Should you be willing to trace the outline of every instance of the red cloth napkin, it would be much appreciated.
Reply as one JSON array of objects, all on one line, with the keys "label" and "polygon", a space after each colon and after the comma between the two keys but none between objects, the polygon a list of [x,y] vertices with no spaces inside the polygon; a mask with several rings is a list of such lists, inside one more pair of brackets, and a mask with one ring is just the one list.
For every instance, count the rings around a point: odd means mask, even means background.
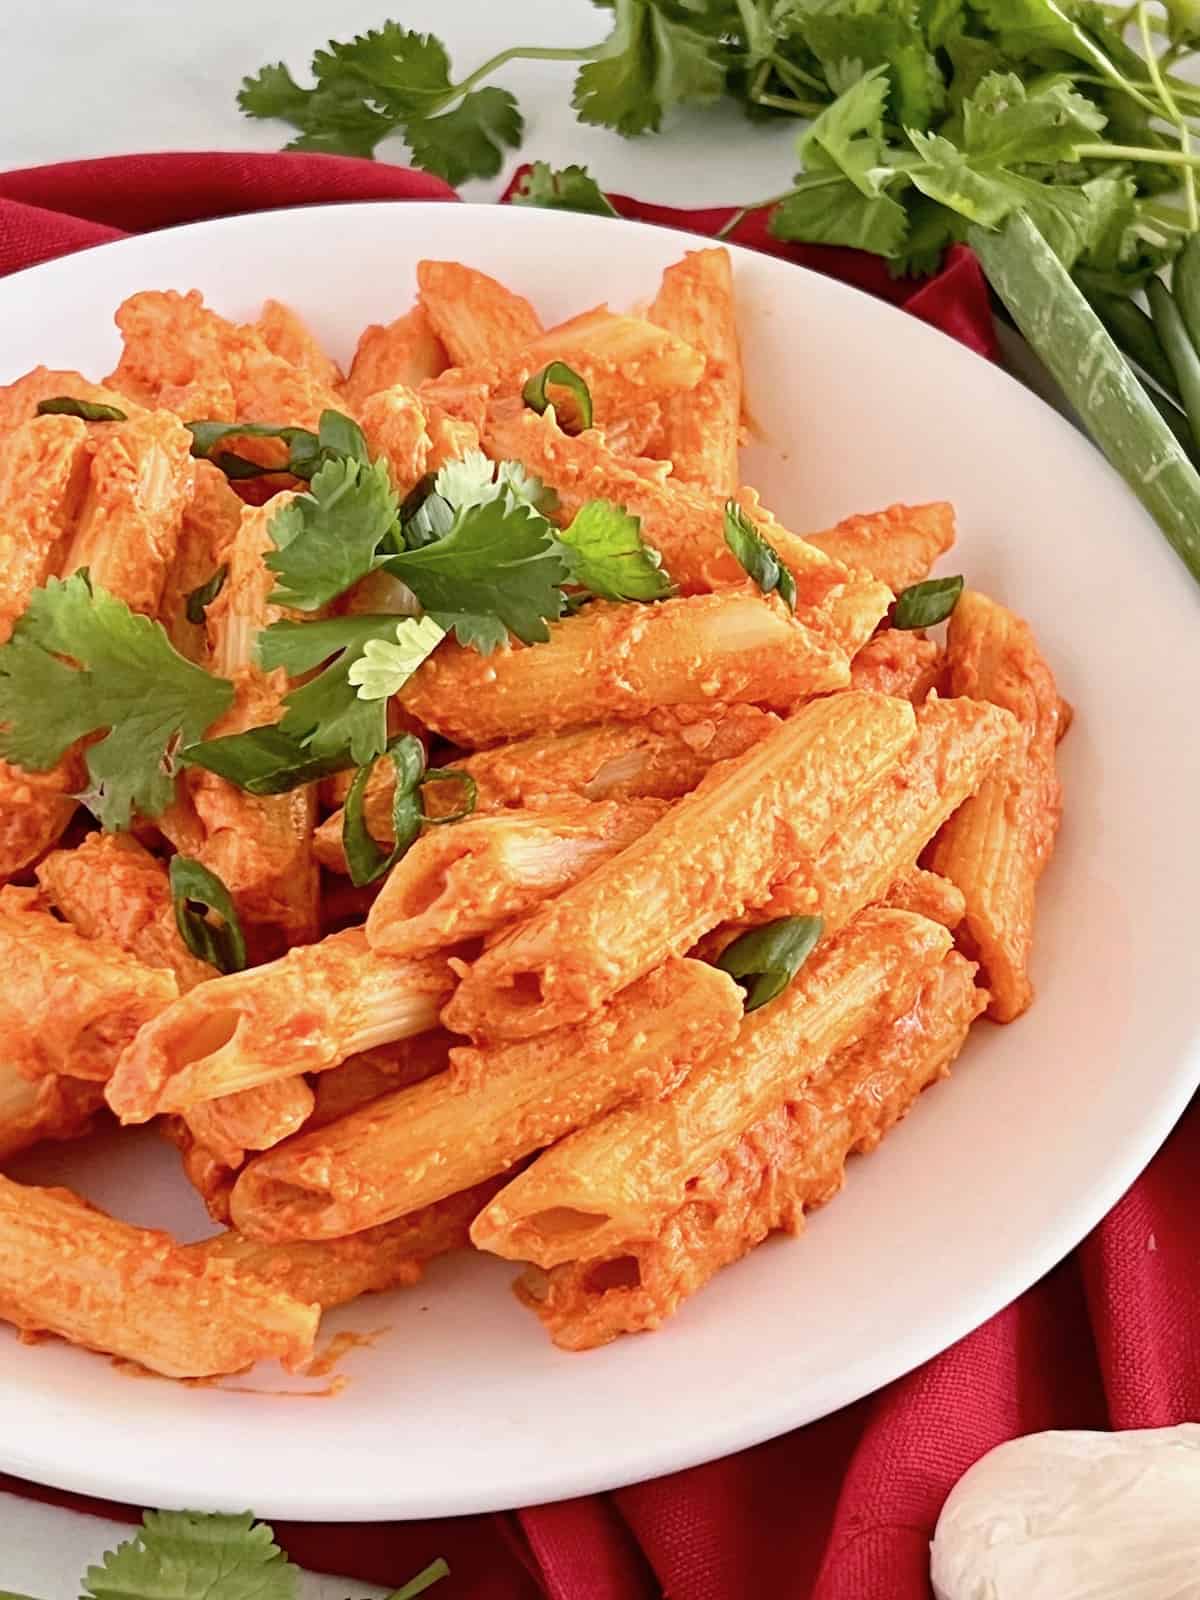
[{"label": "red cloth napkin", "polygon": [[[994,1444],[1042,1428],[1158,1426],[1200,1417],[1200,1275],[1196,1270],[1200,1192],[1200,1107],[1186,1116],[1147,1172],[1076,1252],[1024,1296],[953,1348],[882,1391],[818,1423],[719,1462],[608,1494],[505,1514],[406,1524],[276,1525],[284,1546],[303,1565],[385,1585],[397,1584],[441,1553],[454,1574],[435,1594],[453,1600],[806,1600],[928,1600],[928,1543],[944,1498],[961,1473]],[[119,158],[0,174],[0,273],[142,229],[252,209],[350,199],[456,198],[445,185],[425,175],[343,158],[300,155],[244,156],[199,154]],[[780,245],[753,216],[733,236],[881,293],[985,354],[993,350],[985,284],[969,251],[952,250],[941,274],[919,286],[888,280],[879,263],[850,251]],[[689,213],[613,197],[622,213],[704,233],[721,226],[730,210]],[[136,1519],[137,1512],[0,1478],[0,1488],[119,1518]]]}]

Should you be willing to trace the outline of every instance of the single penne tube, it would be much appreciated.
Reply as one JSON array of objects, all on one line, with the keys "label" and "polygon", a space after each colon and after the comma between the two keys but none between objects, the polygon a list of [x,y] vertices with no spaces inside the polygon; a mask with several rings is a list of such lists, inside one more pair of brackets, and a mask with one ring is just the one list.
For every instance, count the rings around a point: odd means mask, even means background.
[{"label": "single penne tube", "polygon": [[964,591],[952,616],[948,636],[948,671],[952,691],[1000,706],[1016,718],[1021,735],[1005,760],[947,822],[930,853],[928,866],[959,885],[967,903],[961,935],[966,949],[979,959],[991,996],[989,1014],[995,1021],[1010,1022],[1028,1007],[1034,993],[1029,976],[1036,884],[1052,853],[1060,815],[1061,795],[1055,765],[1059,703],[1054,677],[1026,623],[1001,605],[976,592]]},{"label": "single penne tube", "polygon": [[[641,519],[641,536],[661,554],[665,569],[682,594],[698,594],[746,582],[746,575],[726,543],[724,500],[669,478],[668,463],[627,461],[616,455],[594,429],[573,436],[562,432],[553,416],[502,401],[490,406],[482,435],[485,448],[496,459],[517,459],[559,494],[558,519],[566,524],[591,498],[610,498]],[[846,567],[781,526],[752,494],[741,500],[748,513],[788,567],[796,581],[798,613],[817,607],[851,577]],[[882,615],[891,597],[885,595],[875,620]]]},{"label": "single penne tube", "polygon": [[325,1071],[355,1053],[432,1028],[455,982],[445,960],[434,958],[411,962],[371,952],[362,929],[351,929],[290,951],[275,962],[213,980],[177,1000],[125,1050],[107,1092],[108,1103],[124,1123],[141,1123],[158,1113],[186,1111],[199,1103],[301,1073]]},{"label": "single penne tube", "polygon": [[530,734],[574,727],[600,716],[624,720],[643,719],[654,707],[745,702],[778,708],[847,686],[850,660],[838,645],[788,612],[781,600],[745,590],[668,600],[648,608],[596,600],[575,615],[550,625],[550,642],[529,646],[511,643],[486,657],[448,640],[421,665],[399,695],[400,704],[421,722],[458,744],[474,747]]},{"label": "single penne tube", "polygon": [[924,916],[953,931],[961,922],[965,913],[965,898],[957,886],[948,879],[920,867],[915,867],[893,882],[880,903],[888,907]]},{"label": "single penne tube", "polygon": [[157,411],[108,426],[96,445],[78,519],[63,554],[61,570],[65,575],[87,567],[92,580],[127,603],[132,610],[157,618],[167,575],[176,555],[185,510],[193,494],[193,463],[190,453],[191,436],[177,417],[168,411]]},{"label": "single penne tube", "polygon": [[883,898],[896,880],[908,874],[940,827],[1010,754],[1017,732],[1012,718],[998,708],[962,698],[939,700],[935,697],[915,710],[915,735],[896,765],[865,794],[811,862],[801,864],[748,919],[759,923],[783,916],[820,913],[827,933],[845,925],[861,908]]},{"label": "single penne tube", "polygon": [[11,902],[0,908],[0,965],[5,973],[0,999],[7,1059],[30,1078],[54,1073],[104,1082],[110,1075],[123,1048],[144,1024],[168,1006],[179,992],[172,972],[143,964],[109,939],[88,939],[46,912],[35,908],[13,910]]},{"label": "single penne tube", "polygon": [[[316,814],[316,786],[306,784],[281,795],[255,796],[203,768],[192,768],[186,783],[192,808],[203,829],[203,841],[195,853],[205,866],[216,873],[229,891],[257,958],[274,956],[295,945],[316,939],[319,923],[319,876],[312,846]],[[277,721],[284,684],[283,675],[250,668],[234,672],[235,700],[228,713],[208,729],[210,739]]]},{"label": "single penne tube", "polygon": [[452,1051],[450,1071],[372,1102],[340,1120],[249,1162],[234,1188],[231,1210],[238,1231],[264,1241],[337,1237],[390,1221],[505,1170],[522,1158],[621,1103],[662,1094],[710,1050],[727,1047],[736,1035],[742,1010],[740,991],[727,975],[700,962],[670,961],[619,995],[603,1013],[578,1026],[519,1044]]},{"label": "single penne tube", "polygon": [[673,464],[672,478],[723,499],[736,495],[740,481],[738,454],[741,419],[743,375],[736,325],[730,257],[724,248],[691,251],[663,272],[660,289],[647,314],[649,318],[704,354],[704,371],[689,393],[667,397],[663,407],[661,430],[656,452]]},{"label": "single penne tube", "polygon": [[721,764],[634,843],[503,935],[470,967],[444,1015],[445,1025],[476,1037],[522,1037],[577,1020],[672,953],[680,955],[710,929],[763,901],[795,864],[816,854],[861,798],[890,769],[913,736],[914,714],[908,702],[852,692],[812,702],[738,759]]},{"label": "single penne tube", "polygon": [[187,292],[145,290],[126,298],[114,315],[124,343],[121,358],[108,382],[144,405],[165,407],[187,420],[206,419],[277,424],[281,421],[315,430],[322,410],[338,407],[337,391],[273,352],[259,330],[251,325],[236,325],[206,307],[198,291]]},{"label": "single penne tube", "polygon": [[869,1151],[907,1113],[923,1089],[946,1075],[987,995],[973,984],[974,966],[952,952],[927,975],[912,1009],[831,1056],[825,1071],[768,1114],[703,1172],[682,1206],[667,1219],[652,1240],[631,1240],[606,1257],[568,1261],[548,1271],[530,1266],[518,1284],[519,1297],[536,1312],[556,1345],[571,1350],[594,1348],[624,1333],[657,1329],[722,1268],[745,1256],[773,1231],[801,1232],[806,1212],[828,1202],[843,1185],[848,1155]]},{"label": "single penne tube", "polygon": [[53,1333],[75,1344],[137,1362],[169,1378],[202,1377],[239,1372],[264,1359],[277,1359],[294,1371],[310,1359],[321,1312],[224,1261],[199,1259],[161,1232],[129,1226],[94,1209],[67,1190],[27,1187],[0,1177],[0,1316],[25,1333]]},{"label": "single penne tube", "polygon": [[941,682],[944,660],[943,652],[938,644],[915,631],[884,629],[867,641],[851,661],[851,687],[907,698],[915,705],[921,703]]},{"label": "single penne tube", "polygon": [[269,350],[276,356],[307,373],[316,381],[332,389],[342,383],[342,375],[337,365],[325,352],[302,318],[291,308],[277,300],[268,297],[254,326]]},{"label": "single penne tube", "polygon": [[567,809],[504,812],[468,819],[451,827],[435,828],[419,839],[389,874],[366,919],[366,934],[371,947],[393,955],[419,955],[489,932],[518,917],[580,879],[635,840],[668,809],[666,801],[575,802]]},{"label": "single penne tube", "polygon": [[208,665],[208,643],[204,624],[189,620],[186,607],[191,593],[209,582],[226,560],[239,530],[244,505],[219,469],[209,461],[197,460],[194,464],[194,494],[183,513],[175,556],[167,570],[158,616],[176,651],[199,664]]},{"label": "single penne tube", "polygon": [[953,506],[945,501],[913,506],[897,504],[875,513],[850,516],[826,531],[806,535],[806,540],[848,568],[868,572],[896,591],[927,578],[936,560],[951,548],[955,539],[955,516]]},{"label": "single penne tube", "polygon": [[83,503],[92,457],[86,425],[78,418],[62,415],[37,416],[0,436],[0,641],[7,640],[34,590],[58,570]]},{"label": "single penne tube", "polygon": [[314,1092],[302,1076],[277,1080],[195,1105],[182,1114],[194,1141],[210,1152],[221,1164],[233,1169],[240,1166],[246,1151],[262,1151],[273,1147],[300,1130],[312,1112],[315,1102]]},{"label": "single penne tube", "polygon": [[44,772],[31,772],[0,760],[0,883],[5,882],[34,863],[61,838],[77,809],[76,794],[85,782],[81,761],[75,752],[69,752],[56,766]]},{"label": "single penne tube", "polygon": [[304,1303],[317,1303],[324,1311],[352,1301],[363,1295],[412,1286],[421,1280],[428,1261],[455,1250],[469,1247],[469,1225],[504,1180],[497,1177],[377,1227],[342,1238],[266,1244],[230,1230],[185,1248],[201,1260],[229,1261],[241,1275],[254,1277]]},{"label": "single penne tube", "polygon": [[95,1113],[103,1107],[103,1090],[101,1084],[50,1074],[33,1080],[22,1073],[13,1061],[0,1062],[0,1162],[45,1139],[61,1140],[80,1136],[89,1130]]},{"label": "single penne tube", "polygon": [[[476,784],[476,811],[482,814],[508,807],[546,807],[574,797],[595,801],[652,798],[672,800],[691,790],[714,763],[739,755],[780,724],[775,714],[745,703],[730,706],[661,708],[637,723],[608,723],[552,735],[534,735],[449,763],[469,774]],[[364,822],[371,835],[381,843],[391,843],[394,770],[390,763],[378,763],[369,777],[364,798]],[[314,851],[320,864],[338,872],[347,872],[342,840],[344,814],[340,807],[315,830]],[[435,817],[441,804],[452,804],[451,796],[439,796],[439,785],[426,790],[426,809]]]},{"label": "single penne tube", "polygon": [[189,952],[178,931],[166,866],[128,834],[91,833],[75,848],[53,851],[35,868],[38,884],[60,915],[86,939],[106,938],[147,966],[171,970],[181,993],[215,976],[215,969]]},{"label": "single penne tube", "polygon": [[371,324],[360,335],[349,373],[340,390],[344,404],[355,412],[371,394],[400,383],[411,389],[438,376],[450,365],[447,351],[434,332],[424,307],[419,304],[387,325]]},{"label": "single penne tube", "polygon": [[454,366],[465,366],[498,360],[529,343],[542,332],[541,322],[530,303],[482,272],[453,261],[422,260],[417,267],[419,299],[433,332],[445,347]]},{"label": "single penne tube", "polygon": [[795,1096],[834,1054],[910,1009],[930,968],[940,963],[952,945],[948,929],[907,913],[870,908],[828,945],[819,946],[780,997],[745,1015],[735,1042],[700,1059],[681,1084],[664,1097],[611,1111],[550,1148],[505,1187],[474,1223],[471,1237],[478,1248],[548,1268],[569,1260],[601,1256],[632,1239],[654,1237],[666,1218],[686,1202],[693,1182],[758,1121]]},{"label": "single penne tube", "polygon": [[285,490],[260,507],[244,506],[236,533],[227,548],[228,573],[223,588],[206,609],[205,624],[213,672],[228,678],[255,665],[254,648],[258,632],[285,615],[283,609],[269,603],[268,597],[276,585],[276,577],[265,564],[265,557],[276,548],[267,528],[271,520],[295,495]]}]

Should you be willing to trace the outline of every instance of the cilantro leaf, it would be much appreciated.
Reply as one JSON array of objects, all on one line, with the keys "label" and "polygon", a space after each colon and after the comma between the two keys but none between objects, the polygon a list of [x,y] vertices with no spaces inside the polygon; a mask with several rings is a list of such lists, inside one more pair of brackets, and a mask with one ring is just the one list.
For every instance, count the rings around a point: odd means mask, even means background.
[{"label": "cilantro leaf", "polygon": [[527,503],[507,497],[465,507],[457,514],[451,530],[437,542],[393,556],[384,563],[385,568],[407,585],[425,610],[444,628],[457,627],[460,614],[468,637],[459,639],[487,652],[501,641],[494,626],[480,638],[479,618],[493,619],[528,645],[549,639],[546,620],[559,617],[563,608],[561,589],[568,570],[545,518]]},{"label": "cilantro leaf", "polygon": [[449,57],[442,42],[431,34],[421,34],[392,21],[344,43],[330,41],[326,50],[318,50],[313,57],[313,72],[320,84],[355,82],[369,90],[381,108],[396,117],[427,116],[442,104],[451,90]]},{"label": "cilantro leaf", "polygon": [[560,531],[557,537],[568,567],[569,579],[603,598],[618,601],[654,601],[671,594],[671,581],[661,567],[661,556],[641,540],[640,519],[608,500],[599,499],[584,503],[568,527]]},{"label": "cilantro leaf", "polygon": [[726,543],[742,567],[765,595],[777,591],[789,610],[795,611],[796,593],[794,577],[773,547],[760,533],[736,501],[728,500],[724,509],[724,534]]},{"label": "cilantro leaf", "polygon": [[210,1516],[191,1512],[150,1512],[146,1513],[142,1530],[105,1557],[101,1565],[88,1567],[84,1582],[84,1600],[295,1600],[299,1571],[275,1544],[271,1528],[254,1522],[252,1514]]},{"label": "cilantro leaf", "polygon": [[127,828],[135,810],[148,818],[161,814],[174,796],[173,753],[178,743],[194,741],[231,706],[234,686],[192,664],[174,650],[160,624],[131,611],[123,602],[79,573],[65,580],[53,579],[36,591],[0,653],[0,754],[31,770],[47,770],[81,737],[107,730],[85,753],[90,785],[83,799],[107,830]]},{"label": "cilantro leaf", "polygon": [[651,0],[615,0],[614,30],[594,58],[578,73],[572,101],[582,122],[613,127],[621,134],[631,136],[660,129],[664,112],[683,102],[709,102],[719,97],[724,89],[725,66],[709,38],[673,18]]},{"label": "cilantro leaf", "polygon": [[962,106],[962,147],[975,157],[1008,166],[1020,163],[1047,165],[1072,158],[1079,141],[1102,131],[1107,119],[1094,103],[1061,80],[1049,82],[1031,94],[1016,74],[989,74]]},{"label": "cilantro leaf", "polygon": [[538,161],[524,174],[511,198],[514,204],[535,206],[546,209],[571,211],[615,217],[618,212],[584,166],[572,165],[556,170],[546,162]]},{"label": "cilantro leaf", "polygon": [[245,77],[237,96],[238,105],[248,117],[285,120],[298,127],[303,125],[314,91],[298,86],[283,63],[266,64],[256,75]]},{"label": "cilantro leaf", "polygon": [[313,757],[335,759],[348,750],[355,765],[363,764],[379,754],[386,746],[386,701],[361,699],[349,677],[351,669],[362,657],[368,640],[394,637],[398,618],[389,614],[372,614],[310,622],[279,621],[260,633],[257,643],[258,659],[266,671],[281,668],[293,677],[328,663],[315,677],[289,692],[284,701],[284,714],[279,725],[283,734],[299,742]]},{"label": "cilantro leaf", "polygon": [[345,456],[332,458],[312,477],[309,494],[297,496],[272,517],[267,529],[278,549],[266,557],[266,565],[280,581],[270,597],[272,602],[307,611],[319,609],[373,569],[377,549],[396,521],[398,504],[384,460],[368,463]]},{"label": "cilantro leaf", "polygon": [[455,186],[470,177],[491,178],[500,171],[506,147],[519,148],[525,126],[513,94],[495,87],[485,87],[465,94],[457,106],[436,116],[406,122],[405,136],[415,163]]},{"label": "cilantro leaf", "polygon": [[881,68],[890,82],[897,119],[903,126],[926,129],[945,103],[945,84],[925,33],[908,6],[849,8],[828,6],[805,18],[801,26],[803,37],[831,81]]},{"label": "cilantro leaf", "polygon": [[888,97],[888,79],[885,67],[878,66],[864,75],[818,116],[811,126],[798,140],[797,150],[807,172],[818,170],[841,172],[865,197],[872,198],[880,194],[882,185],[893,174],[881,164],[884,149],[883,120]]},{"label": "cilantro leaf", "polygon": [[254,795],[271,795],[284,793],[344,770],[357,764],[349,750],[343,749],[328,756],[316,756],[299,740],[287,734],[276,724],[263,726],[187,746],[179,754],[179,765],[199,767],[212,772]]},{"label": "cilantro leaf", "polygon": [[360,656],[350,666],[346,678],[361,700],[386,700],[398,692],[445,636],[443,628],[429,616],[421,618],[404,618],[395,624],[393,639],[371,637],[365,642]]},{"label": "cilantro leaf", "polygon": [[800,177],[789,196],[774,210],[769,229],[777,238],[858,248],[886,257],[894,257],[902,250],[910,224],[904,207],[885,193],[869,200],[847,179],[838,174],[816,173]]}]

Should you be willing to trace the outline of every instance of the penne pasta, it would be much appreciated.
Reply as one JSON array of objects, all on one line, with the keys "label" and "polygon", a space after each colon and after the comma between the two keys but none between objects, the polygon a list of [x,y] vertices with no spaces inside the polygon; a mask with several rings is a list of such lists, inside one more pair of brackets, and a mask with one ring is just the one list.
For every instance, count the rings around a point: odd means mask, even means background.
[{"label": "penne pasta", "polygon": [[[567,524],[588,500],[599,497],[615,501],[640,518],[642,537],[662,554],[664,567],[681,594],[697,594],[744,583],[747,576],[726,543],[724,501],[669,478],[666,463],[628,462],[617,457],[593,429],[572,437],[562,431],[548,411],[544,416],[505,402],[491,406],[481,435],[487,452],[497,459],[516,459],[558,493],[557,519]],[[802,617],[852,580],[847,569],[820,550],[781,527],[751,492],[742,492],[741,503],[796,578],[798,612]],[[884,594],[870,627],[883,615],[891,596]],[[882,585],[866,585],[872,595],[882,594]]]},{"label": "penne pasta", "polygon": [[82,762],[73,751],[46,772],[30,772],[0,760],[0,884],[5,882],[35,862],[56,844],[68,826],[77,808],[75,794],[84,784]]},{"label": "penne pasta", "polygon": [[690,1187],[725,1150],[819,1074],[830,1056],[905,1013],[914,1003],[929,970],[943,961],[952,943],[947,929],[902,911],[866,910],[832,942],[820,945],[780,997],[745,1016],[735,1042],[700,1058],[680,1085],[664,1097],[613,1111],[552,1147],[512,1181],[475,1221],[471,1235],[476,1247],[548,1268],[575,1259],[602,1256],[634,1239],[653,1238],[664,1221],[688,1200]]},{"label": "penne pasta", "polygon": [[[777,716],[751,704],[661,708],[636,723],[608,723],[555,735],[536,735],[475,754],[450,764],[469,773],[477,786],[476,813],[486,813],[508,807],[544,808],[572,798],[591,800],[654,798],[673,800],[693,788],[714,763],[739,755],[780,724]],[[391,810],[395,775],[390,763],[379,763],[369,777],[364,798],[364,820],[370,834],[382,844],[392,842]],[[342,843],[343,811],[339,808],[316,829],[313,848],[321,864],[337,872],[347,871]],[[431,815],[438,815],[439,797],[436,785],[427,792],[426,804]]]},{"label": "penne pasta", "polygon": [[682,953],[711,928],[764,901],[794,861],[813,857],[859,801],[894,765],[914,733],[914,713],[906,701],[849,693],[812,702],[738,759],[720,765],[631,846],[506,933],[469,969],[444,1014],[445,1025],[477,1037],[521,1037],[579,1019],[671,953]]},{"label": "penne pasta", "polygon": [[907,1113],[923,1089],[946,1075],[987,995],[972,983],[973,966],[952,952],[927,975],[911,1010],[830,1057],[826,1070],[761,1120],[702,1172],[682,1206],[667,1218],[653,1239],[627,1241],[618,1255],[566,1262],[546,1272],[531,1266],[518,1283],[519,1297],[536,1312],[557,1346],[571,1350],[594,1348],[623,1333],[655,1330],[723,1267],[739,1260],[773,1231],[801,1232],[806,1212],[830,1201],[844,1184],[847,1156],[871,1150]]},{"label": "penne pasta", "polygon": [[232,1170],[240,1166],[247,1150],[260,1151],[269,1149],[301,1130],[312,1112],[315,1102],[314,1092],[302,1076],[276,1080],[195,1105],[181,1115],[193,1140],[211,1154],[216,1161]]},{"label": "penne pasta", "polygon": [[691,251],[663,272],[660,289],[649,310],[648,318],[704,353],[704,369],[691,391],[668,397],[664,402],[661,428],[654,453],[672,462],[672,478],[723,499],[736,496],[740,482],[738,457],[743,378],[734,307],[731,265],[727,250],[714,248]]},{"label": "penne pasta", "polygon": [[868,572],[897,591],[927,578],[937,558],[950,549],[955,539],[954,507],[944,501],[914,506],[897,504],[875,513],[848,517],[829,530],[805,536],[809,542],[849,568]]},{"label": "penne pasta", "polygon": [[392,955],[420,955],[490,931],[520,916],[581,878],[634,841],[668,809],[663,801],[643,800],[618,802],[574,802],[569,808],[508,812],[468,819],[456,826],[428,831],[392,869],[366,920],[366,935],[371,947]]},{"label": "penne pasta", "polygon": [[8,1061],[31,1079],[54,1073],[103,1082],[111,1074],[121,1051],[143,1025],[170,1004],[179,992],[172,972],[145,965],[107,939],[87,939],[46,912],[36,909],[14,909],[11,901],[0,907],[0,962],[7,977],[0,993],[0,1014]]},{"label": "penne pasta", "polygon": [[[260,958],[278,955],[284,949],[312,941],[318,936],[318,870],[311,846],[317,809],[315,785],[304,785],[280,795],[256,796],[199,767],[189,773],[188,790],[193,811],[203,829],[203,842],[194,850],[198,858],[223,881]],[[209,729],[209,738],[234,733],[271,722],[278,717],[282,674],[265,675],[256,669],[235,672],[236,699],[229,712]]]},{"label": "penne pasta", "polygon": [[281,422],[316,429],[321,411],[338,406],[336,391],[274,353],[256,328],[234,324],[205,307],[199,292],[143,291],[124,300],[115,317],[123,339],[122,357],[108,382],[142,404],[175,410],[182,418],[277,424]]},{"label": "penne pasta", "polygon": [[623,992],[602,1015],[575,1027],[516,1045],[452,1051],[450,1072],[372,1102],[346,1117],[249,1163],[233,1190],[232,1217],[239,1232],[264,1241],[336,1237],[386,1222],[506,1170],[522,1157],[622,1103],[662,1095],[692,1063],[733,1041],[743,1009],[738,988],[724,973],[700,963],[672,960]]},{"label": "penne pasta", "polygon": [[439,1256],[469,1246],[469,1223],[495,1193],[502,1179],[493,1179],[392,1221],[344,1238],[265,1244],[231,1230],[185,1248],[200,1260],[228,1261],[244,1276],[252,1276],[304,1303],[317,1303],[324,1311],[349,1302],[364,1294],[412,1286],[421,1280],[425,1264]]},{"label": "penne pasta", "polygon": [[919,705],[940,684],[944,661],[943,652],[937,644],[915,631],[884,629],[872,637],[858,652],[851,663],[851,684],[854,688],[903,697]]},{"label": "penne pasta", "polygon": [[1026,1010],[1034,995],[1029,975],[1036,884],[1052,853],[1062,800],[1055,767],[1059,702],[1054,678],[1027,624],[1004,607],[977,592],[965,590],[951,619],[948,640],[948,669],[952,691],[1000,705],[1017,719],[1021,736],[1007,758],[947,822],[930,853],[929,866],[958,885],[965,897],[966,909],[960,937],[969,953],[979,959],[992,997],[987,1013],[996,1021],[1009,1022]]},{"label": "penne pasta", "polygon": [[227,560],[241,523],[243,504],[219,469],[210,462],[198,460],[194,464],[194,494],[183,510],[175,556],[167,569],[158,616],[175,649],[193,661],[207,665],[209,650],[204,623],[193,623],[186,614],[190,593],[208,583]]},{"label": "penne pasta", "polygon": [[450,1049],[467,1041],[441,1028],[435,1028],[384,1047],[379,1047],[350,1057],[340,1065],[316,1076],[313,1083],[315,1106],[305,1126],[310,1132],[336,1121],[368,1102],[446,1071],[450,1063]]},{"label": "penne pasta", "polygon": [[550,626],[550,642],[529,647],[511,643],[486,658],[449,640],[423,662],[398,697],[407,712],[458,744],[474,747],[533,733],[565,729],[604,716],[625,720],[643,719],[654,707],[741,702],[779,708],[847,685],[850,661],[837,644],[789,613],[781,601],[746,590],[668,600],[647,608],[600,601]]},{"label": "penne pasta", "polygon": [[166,866],[129,835],[93,833],[73,849],[52,851],[36,868],[37,882],[53,906],[85,939],[106,938],[150,968],[169,968],[181,993],[215,976],[213,967],[191,954],[179,935]]},{"label": "penne pasta", "polygon": [[7,640],[34,590],[59,569],[83,504],[91,463],[91,447],[85,423],[65,414],[34,417],[0,436],[0,642]]},{"label": "penne pasta", "polygon": [[81,1136],[90,1130],[95,1113],[103,1107],[103,1090],[100,1084],[52,1074],[33,1079],[23,1075],[15,1061],[7,1060],[0,1064],[0,1162],[46,1139],[62,1140]]},{"label": "penne pasta", "polygon": [[244,507],[236,533],[226,550],[229,571],[223,588],[206,609],[205,623],[213,671],[228,678],[255,665],[254,645],[258,631],[283,618],[284,610],[268,601],[277,581],[264,560],[275,548],[267,527],[277,513],[295,497],[287,492],[274,496],[265,507]]},{"label": "penne pasta", "polygon": [[342,383],[342,375],[337,365],[322,349],[312,332],[296,312],[278,300],[267,298],[254,327],[269,351],[292,366],[306,373],[318,383],[331,390]]},{"label": "penne pasta", "polygon": [[370,395],[398,384],[414,389],[442,373],[450,362],[445,348],[434,332],[425,308],[419,304],[387,325],[370,324],[360,336],[349,373],[341,388],[343,401],[356,413]]},{"label": "penne pasta", "polygon": [[915,866],[911,871],[895,880],[880,903],[890,908],[921,915],[953,931],[960,924],[965,913],[965,898],[955,884],[937,874]]},{"label": "penne pasta", "polygon": [[420,303],[437,338],[441,341],[455,367],[496,361],[529,343],[542,331],[540,320],[528,301],[509,290],[488,275],[457,262],[425,260],[418,263],[417,274]]},{"label": "penne pasta", "polygon": [[196,1104],[304,1072],[322,1072],[358,1052],[432,1028],[454,984],[445,960],[404,961],[371,952],[362,929],[352,929],[290,951],[278,961],[216,979],[176,1001],[125,1050],[107,1092],[108,1103],[123,1122],[140,1123],[161,1112],[187,1111]]},{"label": "penne pasta", "polygon": [[81,509],[62,558],[62,572],[69,574],[86,567],[93,582],[109,590],[134,610],[149,616],[157,616],[169,569],[175,560],[184,514],[193,492],[193,464],[190,454],[191,437],[177,417],[166,411],[157,411],[119,423],[111,423],[98,438]]},{"label": "penne pasta", "polygon": [[276,1358],[293,1371],[310,1359],[321,1312],[224,1261],[196,1258],[161,1232],[132,1227],[100,1213],[66,1190],[27,1187],[0,1177],[0,1316],[26,1334],[53,1333],[81,1345],[138,1362],[149,1370],[173,1377],[203,1377],[242,1371],[259,1360]]}]

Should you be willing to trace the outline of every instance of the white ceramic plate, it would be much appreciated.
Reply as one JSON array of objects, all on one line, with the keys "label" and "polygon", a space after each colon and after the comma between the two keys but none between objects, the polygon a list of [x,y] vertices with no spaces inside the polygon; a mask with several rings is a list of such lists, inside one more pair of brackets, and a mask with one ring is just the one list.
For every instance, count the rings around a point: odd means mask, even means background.
[{"label": "white ceramic plate", "polygon": [[[771,258],[735,252],[750,409],[763,434],[747,455],[747,478],[798,532],[895,500],[953,499],[962,539],[948,566],[1030,617],[1078,714],[1061,754],[1067,819],[1040,897],[1035,1009],[1012,1028],[979,1027],[951,1082],[934,1090],[876,1156],[854,1164],[845,1194],[813,1220],[803,1241],[773,1241],[706,1289],[663,1330],[584,1355],[559,1354],[507,1292],[508,1266],[469,1258],[438,1263],[418,1290],[361,1302],[328,1319],[328,1329],[387,1330],[340,1365],[352,1381],[335,1400],[288,1400],[274,1368],[217,1390],[130,1379],[102,1359],[53,1342],[26,1348],[0,1330],[0,1468],[34,1480],[155,1505],[254,1509],[272,1517],[360,1519],[452,1514],[578,1495],[700,1462],[780,1433],[853,1400],[948,1346],[1024,1289],[1082,1238],[1144,1166],[1200,1080],[1194,918],[1200,898],[1200,851],[1195,844],[1200,595],[1130,495],[1079,433],[1010,379],[940,334],[856,292]],[[376,204],[266,214],[174,230],[80,254],[0,283],[0,381],[41,362],[103,375],[117,358],[112,309],[135,288],[199,286],[219,311],[249,319],[267,294],[293,303],[337,356],[348,356],[360,327],[409,305],[418,257],[456,257],[493,272],[531,297],[548,323],[605,298],[619,306],[651,297],[659,270],[689,244],[680,234],[608,220],[487,207]],[[70,1180],[122,1216],[195,1237],[209,1230],[168,1149],[154,1135],[124,1136],[27,1160],[23,1175]]]}]

